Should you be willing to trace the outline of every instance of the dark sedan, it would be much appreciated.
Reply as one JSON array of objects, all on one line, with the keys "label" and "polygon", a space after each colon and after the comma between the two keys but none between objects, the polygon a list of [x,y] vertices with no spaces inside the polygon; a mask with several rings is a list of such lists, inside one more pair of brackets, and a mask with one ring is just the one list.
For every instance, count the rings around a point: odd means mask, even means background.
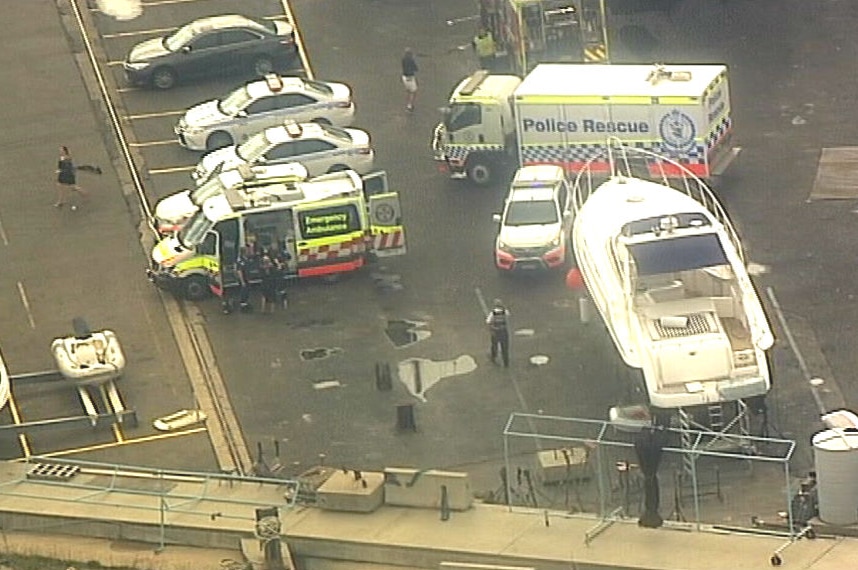
[{"label": "dark sedan", "polygon": [[229,73],[264,75],[278,69],[285,70],[296,63],[297,50],[292,26],[286,22],[257,20],[239,15],[222,15],[199,19],[184,25],[170,35],[145,41],[132,48],[123,65],[129,83],[136,85],[153,86],[160,89],[170,89],[180,80],[209,75]]}]

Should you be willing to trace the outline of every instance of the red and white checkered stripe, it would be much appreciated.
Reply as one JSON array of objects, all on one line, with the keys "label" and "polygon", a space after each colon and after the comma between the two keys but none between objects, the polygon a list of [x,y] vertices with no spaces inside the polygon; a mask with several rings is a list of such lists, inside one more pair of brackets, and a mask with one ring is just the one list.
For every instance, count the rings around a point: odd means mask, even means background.
[{"label": "red and white checkered stripe", "polygon": [[361,254],[365,251],[364,242],[363,237],[358,237],[351,240],[342,242],[314,247],[310,247],[300,248],[298,252],[298,264],[323,262],[330,260],[339,260]]},{"label": "red and white checkered stripe", "polygon": [[404,232],[402,230],[398,230],[388,233],[381,233],[374,236],[373,245],[374,251],[403,247]]}]

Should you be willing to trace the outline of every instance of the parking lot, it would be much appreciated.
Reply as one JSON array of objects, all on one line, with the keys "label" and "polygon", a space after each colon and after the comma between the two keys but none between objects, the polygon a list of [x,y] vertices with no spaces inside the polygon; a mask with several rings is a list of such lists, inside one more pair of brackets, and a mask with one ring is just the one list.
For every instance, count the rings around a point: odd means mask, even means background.
[{"label": "parking lot", "polygon": [[[613,350],[597,323],[581,324],[575,298],[564,286],[562,272],[507,278],[496,273],[490,255],[495,228],[490,216],[502,205],[503,184],[481,190],[450,181],[435,171],[428,143],[441,106],[453,84],[475,66],[470,52],[457,48],[468,43],[472,29],[447,23],[471,16],[471,7],[458,2],[408,3],[364,2],[341,6],[336,23],[316,3],[297,1],[294,6],[314,77],[347,82],[353,87],[357,106],[356,124],[372,133],[379,167],[388,171],[392,188],[401,192],[410,254],[335,283],[301,282],[291,288],[289,311],[275,315],[222,315],[215,299],[197,305],[250,451],[259,443],[271,461],[277,441],[286,473],[297,474],[321,462],[372,470],[391,464],[471,470],[479,475],[479,489],[496,488],[503,451],[502,430],[511,412],[604,419],[608,407],[629,398],[628,389],[617,377]],[[191,184],[189,173],[202,154],[180,148],[171,129],[182,112],[195,103],[224,94],[244,80],[234,77],[183,85],[166,92],[126,87],[120,64],[130,46],[197,17],[235,10],[234,3],[211,1],[150,4],[141,18],[120,23],[93,11],[88,14],[99,33],[98,47],[150,206],[159,198]],[[193,446],[180,438],[155,440],[150,420],[195,403],[177,371],[160,371],[159,353],[169,350],[170,335],[147,327],[158,319],[146,317],[142,331],[119,331],[135,351],[132,376],[147,379],[121,388],[142,419],[138,428],[92,432],[79,430],[41,438],[31,445],[33,453],[58,452],[128,463],[143,462],[206,468],[212,464],[205,432],[188,430]],[[145,255],[129,235],[124,270],[139,277],[134,288],[88,300],[82,297],[75,311],[85,312],[94,322],[110,324],[112,314],[100,302],[140,304],[157,315],[159,298],[143,276]],[[501,296],[513,312],[513,365],[507,372],[488,363],[483,302]],[[45,340],[66,329],[71,309],[50,317],[57,323],[39,332],[35,343],[3,339],[4,353],[18,372],[49,368]],[[742,227],[762,216],[748,209],[752,198],[740,189],[755,178],[753,167],[764,159],[751,143],[750,158],[724,188]],[[39,406],[55,407],[47,417],[80,410],[73,391],[61,389],[48,398],[28,388],[15,391],[25,418],[41,417]],[[398,74],[398,57],[405,46],[414,46],[420,66],[421,88],[416,112],[407,114]],[[751,228],[751,257],[776,268],[760,282],[778,283],[778,259]],[[270,20],[288,17],[278,2],[246,2],[241,11]],[[795,377],[795,365],[786,346],[776,356],[782,379]],[[772,400],[784,425],[793,407],[778,384]],[[400,405],[414,405],[415,429],[399,429],[396,416]],[[389,364],[396,378],[390,391],[377,389],[376,369]],[[78,154],[106,164],[110,160],[84,140],[73,141]],[[344,22],[371,22],[386,33],[369,35]],[[172,397],[165,399],[156,387],[168,375]],[[810,426],[781,426],[783,433],[800,434]],[[21,448],[15,441],[4,455],[18,457]],[[547,356],[547,364],[531,364],[532,356]],[[57,226],[71,240],[76,228]],[[419,387],[413,379],[416,369],[425,376]],[[99,224],[93,224],[90,240],[98,237]],[[181,457],[186,446],[198,451]],[[121,211],[119,192],[113,205]],[[758,143],[747,129],[745,139]]]}]

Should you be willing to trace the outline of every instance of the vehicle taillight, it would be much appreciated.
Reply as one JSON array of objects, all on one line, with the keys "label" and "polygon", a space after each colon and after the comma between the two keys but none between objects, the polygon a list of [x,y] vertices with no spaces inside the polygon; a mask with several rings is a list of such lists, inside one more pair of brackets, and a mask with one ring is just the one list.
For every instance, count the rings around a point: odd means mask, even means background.
[{"label": "vehicle taillight", "polygon": [[336,103],[334,107],[341,108],[347,108],[351,107],[352,103],[351,99],[348,101],[341,101]]},{"label": "vehicle taillight", "polygon": [[373,148],[369,147],[360,147],[358,150],[358,154],[362,154],[366,155],[367,154],[371,154]]},{"label": "vehicle taillight", "polygon": [[294,37],[290,36],[288,37],[283,38],[278,42],[282,45],[293,45],[294,43]]}]

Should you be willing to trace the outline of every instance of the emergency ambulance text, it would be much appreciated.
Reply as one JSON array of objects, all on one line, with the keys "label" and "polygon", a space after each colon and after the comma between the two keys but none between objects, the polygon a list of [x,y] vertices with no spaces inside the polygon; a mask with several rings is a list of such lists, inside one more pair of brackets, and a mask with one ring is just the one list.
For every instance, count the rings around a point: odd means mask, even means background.
[{"label": "emergency ambulance text", "polygon": [[303,217],[302,224],[302,231],[305,237],[313,237],[321,235],[331,235],[350,231],[349,216],[347,213],[334,213],[322,215],[307,215]]},{"label": "emergency ambulance text", "polygon": [[579,125],[577,121],[566,121],[549,118],[540,120],[523,118],[522,125],[524,132],[555,133],[573,133],[577,132],[592,133],[647,133],[651,132],[650,125],[645,121],[602,121],[591,119],[583,119]]}]

